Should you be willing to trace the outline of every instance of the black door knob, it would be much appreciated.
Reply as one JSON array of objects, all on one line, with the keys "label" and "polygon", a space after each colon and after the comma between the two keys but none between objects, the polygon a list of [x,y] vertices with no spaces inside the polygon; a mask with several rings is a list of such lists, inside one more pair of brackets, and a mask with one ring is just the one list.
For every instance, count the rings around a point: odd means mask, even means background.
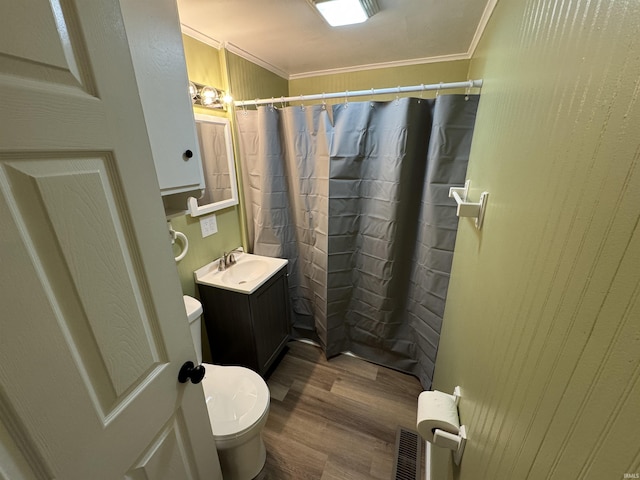
[{"label": "black door knob", "polygon": [[193,157],[193,153],[192,150],[186,150],[184,154],[185,158],[189,159]]},{"label": "black door knob", "polygon": [[193,362],[188,361],[183,364],[179,372],[178,379],[179,383],[186,383],[188,379],[194,384],[200,383],[204,377],[205,373],[205,367],[201,365],[195,366]]}]

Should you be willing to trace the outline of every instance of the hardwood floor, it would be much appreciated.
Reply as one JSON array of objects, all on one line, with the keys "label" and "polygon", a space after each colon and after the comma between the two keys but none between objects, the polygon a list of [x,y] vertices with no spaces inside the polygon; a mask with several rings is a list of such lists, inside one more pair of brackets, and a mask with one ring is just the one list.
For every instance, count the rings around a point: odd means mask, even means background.
[{"label": "hardwood floor", "polygon": [[422,389],[418,380],[413,377],[345,355],[327,361],[319,348],[300,342],[291,342],[287,353],[267,381],[271,392],[270,414],[263,435],[267,451],[267,462],[257,480],[389,480],[392,474],[396,432],[398,425],[415,431],[417,398]]}]

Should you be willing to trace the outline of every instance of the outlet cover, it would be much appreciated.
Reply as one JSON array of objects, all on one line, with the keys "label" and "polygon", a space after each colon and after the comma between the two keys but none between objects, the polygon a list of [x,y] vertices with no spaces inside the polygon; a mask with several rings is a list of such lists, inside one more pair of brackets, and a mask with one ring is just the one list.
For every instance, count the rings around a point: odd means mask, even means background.
[{"label": "outlet cover", "polygon": [[214,234],[218,232],[216,216],[214,213],[210,215],[206,216],[200,218],[200,223],[202,235],[203,238]]}]

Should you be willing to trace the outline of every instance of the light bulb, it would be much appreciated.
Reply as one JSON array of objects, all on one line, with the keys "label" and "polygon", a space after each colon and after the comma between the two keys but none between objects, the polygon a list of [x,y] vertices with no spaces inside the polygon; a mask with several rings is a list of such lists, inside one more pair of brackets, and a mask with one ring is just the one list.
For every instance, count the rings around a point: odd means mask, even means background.
[{"label": "light bulb", "polygon": [[200,93],[201,101],[202,105],[206,106],[210,106],[214,104],[219,98],[218,91],[212,87],[206,86],[201,89]]},{"label": "light bulb", "polygon": [[192,82],[189,82],[189,95],[191,99],[192,103],[196,103],[195,102],[197,98],[197,89],[196,85]]}]

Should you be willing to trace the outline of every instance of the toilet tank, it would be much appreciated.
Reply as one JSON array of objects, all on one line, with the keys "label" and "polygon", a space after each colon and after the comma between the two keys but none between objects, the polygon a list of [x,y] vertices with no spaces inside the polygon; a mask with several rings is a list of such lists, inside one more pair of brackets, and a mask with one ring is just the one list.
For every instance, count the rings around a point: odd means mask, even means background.
[{"label": "toilet tank", "polygon": [[183,297],[185,308],[189,322],[194,345],[196,350],[197,364],[202,363],[201,325],[201,316],[203,311],[201,303],[196,299],[185,294]]}]

